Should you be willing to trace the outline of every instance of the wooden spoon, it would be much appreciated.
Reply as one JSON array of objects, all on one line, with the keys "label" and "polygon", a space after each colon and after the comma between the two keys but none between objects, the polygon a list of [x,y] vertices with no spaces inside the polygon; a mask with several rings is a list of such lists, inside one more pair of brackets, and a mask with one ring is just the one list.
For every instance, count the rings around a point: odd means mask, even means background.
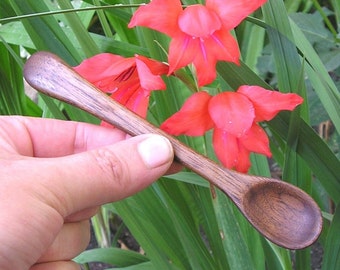
[{"label": "wooden spoon", "polygon": [[24,76],[28,83],[39,91],[50,96],[78,107],[132,135],[151,133],[159,134],[168,138],[172,144],[177,160],[185,166],[203,177],[223,191],[236,205],[243,214],[256,229],[267,238],[278,245],[290,249],[299,249],[307,247],[317,240],[322,228],[322,217],[319,207],[308,194],[296,187],[285,182],[273,179],[243,174],[227,169],[217,164],[206,157],[202,156],[132,112],[110,98],[80,76],[55,55],[45,52],[38,52],[29,58],[24,68]]}]

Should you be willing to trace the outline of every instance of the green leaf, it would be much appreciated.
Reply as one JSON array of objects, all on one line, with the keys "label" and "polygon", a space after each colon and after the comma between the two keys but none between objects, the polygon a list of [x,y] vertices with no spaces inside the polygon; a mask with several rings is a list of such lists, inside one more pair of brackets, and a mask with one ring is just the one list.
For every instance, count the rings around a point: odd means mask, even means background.
[{"label": "green leaf", "polygon": [[293,92],[297,93],[304,98],[305,102],[291,114],[289,124],[284,155],[283,178],[292,183],[298,186],[310,194],[311,191],[311,173],[305,163],[297,153],[297,149],[299,142],[299,128],[301,120],[309,121],[308,105],[306,97],[306,89],[303,78],[304,73],[296,47],[291,40],[293,35],[290,26],[287,14],[282,1],[272,0],[262,7],[265,19],[268,25],[267,31],[273,51],[274,56],[279,89],[283,92]]},{"label": "green leaf", "polygon": [[19,115],[40,116],[41,112],[40,108],[31,101],[26,95],[24,91],[24,85],[22,73],[22,60],[19,56],[19,52],[20,48],[17,46],[11,46],[5,43],[0,43],[0,79],[0,115]]},{"label": "green leaf", "polygon": [[336,211],[335,211],[331,225],[327,236],[326,241],[324,248],[324,255],[323,259],[322,270],[335,269],[340,269],[340,239],[339,235],[340,221],[340,205],[339,203],[336,207]]},{"label": "green leaf", "polygon": [[280,92],[295,92],[299,78],[301,67],[296,47],[294,45],[290,40],[292,34],[284,5],[282,1],[276,0],[269,0],[262,8],[267,26],[267,32],[274,52],[275,64],[278,76],[279,76],[278,84]]},{"label": "green leaf", "polygon": [[263,248],[265,253],[266,261],[266,265],[268,269],[283,270],[292,270],[292,263],[290,255],[290,251],[286,249],[284,249],[276,245],[265,239],[263,239]]},{"label": "green leaf", "polygon": [[[190,265],[190,269],[207,269],[215,270],[217,266],[206,246],[202,238],[200,230],[196,226],[197,213],[201,213],[201,210],[195,202],[195,194],[190,186],[177,183],[175,182],[166,182],[166,185],[161,186],[165,189],[163,193],[167,201],[169,213],[173,222],[173,225],[178,235],[178,239],[182,245],[187,258]],[[171,196],[165,191],[169,189],[171,185]]]},{"label": "green leaf", "polygon": [[173,269],[173,265],[181,269],[188,269],[189,266],[185,255],[183,251],[183,247],[179,244],[177,234],[174,229],[173,222],[171,218],[166,205],[166,201],[158,187],[159,183],[157,182],[147,189],[123,201],[107,205],[106,207],[119,215],[141,246],[156,269]]},{"label": "green leaf", "polygon": [[83,264],[91,262],[100,262],[109,264],[120,267],[125,267],[133,265],[137,265],[148,261],[147,257],[140,254],[136,252],[112,247],[114,248],[98,248],[84,251],[74,259],[78,263]]},{"label": "green leaf", "polygon": [[[96,44],[91,37],[78,16],[76,13],[68,13],[63,15],[67,18],[67,20],[69,25],[78,41],[82,49],[82,50],[87,58],[99,53],[99,49],[96,45]],[[58,3],[62,9],[72,9],[73,7],[69,0],[57,0]]]},{"label": "green leaf", "polygon": [[[156,270],[159,268],[154,267],[152,263],[150,262],[146,262],[142,263],[135,265],[124,267],[118,267],[107,269],[105,270]],[[172,269],[176,269],[175,267]]]},{"label": "green leaf", "polygon": [[290,16],[289,16],[299,29],[303,32],[305,36],[311,44],[315,44],[317,42],[325,40],[331,40],[332,38],[331,34],[325,27],[323,23],[323,19],[322,18],[318,12],[316,12],[312,14],[308,14],[299,12],[299,13],[290,14]]},{"label": "green leaf", "polygon": [[[62,30],[57,20],[55,20],[53,16],[45,16],[43,17],[39,17],[27,19],[23,20],[22,22],[26,30],[29,34],[34,45],[37,50],[45,50],[50,51],[58,55],[64,59],[68,62],[74,64],[76,63],[76,59],[80,60],[78,52],[74,48],[71,42],[67,38],[65,34]],[[48,11],[48,7],[43,1],[27,0],[23,1],[23,0],[14,1],[16,0],[8,0],[12,7],[15,11],[17,15],[30,14],[38,12],[43,12]]]},{"label": "green leaf", "polygon": [[[313,129],[303,121],[301,120],[299,130],[299,143],[296,150],[301,155],[327,191],[330,197],[337,203],[340,199],[340,180],[338,176],[340,175],[340,162],[324,141],[317,135]],[[289,117],[289,113],[281,113],[267,124],[278,134],[283,138],[286,139],[288,134],[287,135]]]},{"label": "green leaf", "polygon": [[63,112],[62,111],[62,107],[63,109],[62,103],[51,98],[45,95],[41,94],[39,96],[38,103],[42,109],[43,111],[42,117],[47,118],[53,118],[63,120],[67,120],[67,118]]},{"label": "green leaf", "polygon": [[11,22],[0,26],[0,34],[5,41],[10,44],[19,45],[20,45],[26,48],[34,49],[35,47],[30,37],[27,33],[22,23],[20,22]]},{"label": "green leaf", "polygon": [[180,172],[178,173],[164,176],[165,179],[171,179],[179,181],[186,183],[197,185],[204,187],[209,188],[209,182],[200,176],[192,172]]},{"label": "green leaf", "polygon": [[291,25],[296,43],[299,50],[303,55],[306,60],[306,71],[315,91],[336,128],[338,133],[340,133],[340,93],[322,62],[312,46],[309,42],[304,36],[301,30],[297,27],[295,23],[291,21]]},{"label": "green leaf", "polygon": [[[148,51],[146,49],[139,46],[124,42],[118,41],[113,38],[107,38],[97,34],[90,33],[91,38],[92,38],[99,48],[100,52],[109,52],[123,56],[130,57],[136,54],[144,55],[148,55]],[[11,22],[4,25],[0,26],[0,34],[7,43],[16,45],[20,45],[30,49],[36,49],[29,35],[21,22]],[[75,49],[80,51],[81,49],[71,29],[63,27],[62,29],[67,36],[67,38],[73,45]],[[64,58],[65,61],[68,60]],[[72,64],[72,62],[69,63]]]},{"label": "green leaf", "polygon": [[249,250],[241,233],[240,225],[238,223],[237,219],[231,217],[234,216],[232,207],[231,202],[225,195],[225,194],[218,190],[216,190],[216,197],[214,200],[214,209],[215,207],[217,221],[219,225],[223,245],[227,256],[230,269],[254,269],[252,259],[249,253]]}]

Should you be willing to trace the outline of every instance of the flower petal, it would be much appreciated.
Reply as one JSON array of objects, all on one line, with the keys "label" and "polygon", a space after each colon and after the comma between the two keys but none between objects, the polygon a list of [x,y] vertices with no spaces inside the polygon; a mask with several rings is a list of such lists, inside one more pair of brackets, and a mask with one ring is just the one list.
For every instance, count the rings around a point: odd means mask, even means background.
[{"label": "flower petal", "polygon": [[255,117],[254,109],[252,104],[248,98],[238,93],[232,92],[223,92],[213,97],[209,103],[209,113],[215,124],[219,128],[238,137],[243,136],[249,129],[252,125]]},{"label": "flower petal", "polygon": [[150,92],[144,90],[140,88],[136,91],[135,91],[126,104],[127,109],[128,108],[140,116],[144,118],[146,118],[147,114],[148,104],[149,104]]},{"label": "flower petal", "polygon": [[246,96],[250,99],[254,106],[256,115],[255,122],[272,120],[281,110],[292,110],[303,102],[303,98],[296,94],[290,93],[282,93],[275,91],[268,90],[258,86],[250,86],[244,85],[239,88],[236,92]]},{"label": "flower petal", "polygon": [[128,26],[131,28],[135,26],[142,26],[150,28],[166,34],[172,37],[179,30],[177,22],[178,21],[178,17],[183,10],[181,4],[180,0],[152,0],[149,4],[139,7],[133,16]]},{"label": "flower petal", "polygon": [[208,9],[202,5],[191,5],[184,10],[178,19],[178,24],[180,29],[185,33],[193,37],[200,37],[205,38],[212,34],[221,28],[222,24],[217,14],[213,11]]},{"label": "flower petal", "polygon": [[134,94],[137,90],[138,92],[141,87],[137,75],[132,76],[130,79],[119,84],[117,88],[112,92],[111,97],[123,105],[127,106],[126,105],[130,99]]},{"label": "flower petal", "polygon": [[213,145],[215,153],[220,162],[227,168],[231,169],[237,164],[238,160],[238,145],[236,136],[233,135],[229,133],[224,130],[217,128],[215,128],[213,132]]},{"label": "flower petal", "polygon": [[221,0],[206,0],[206,7],[213,10],[218,14],[222,21],[225,27],[230,30],[236,27],[240,22],[266,2],[266,0],[227,0],[229,1]]},{"label": "flower petal", "polygon": [[196,72],[196,74],[198,82],[198,86],[203,86],[212,83],[216,78],[216,60],[211,59],[212,57],[208,55],[206,59],[203,59],[203,57],[197,55],[196,59],[194,60],[194,64]]},{"label": "flower petal", "polygon": [[169,64],[169,75],[175,71],[193,62],[196,56],[196,55],[200,53],[200,49],[198,40],[191,37],[183,33],[179,33],[178,35],[171,40],[169,47],[169,54],[168,58]]},{"label": "flower petal", "polygon": [[147,66],[153,75],[164,75],[168,73],[169,66],[167,64],[151,59],[141,55],[137,55],[136,53],[135,58],[136,59],[138,59],[144,62]]},{"label": "flower petal", "polygon": [[124,58],[115,54],[103,53],[85,60],[78,66],[73,68],[78,73],[95,85],[100,89],[105,92],[111,93],[111,98],[117,101],[142,117],[146,117],[150,93],[151,90],[165,89],[165,84],[159,75],[168,73],[168,67],[167,65],[145,57],[136,55],[135,57],[129,58]]},{"label": "flower petal", "polygon": [[252,126],[245,135],[240,138],[239,139],[241,143],[248,151],[253,152],[254,152],[265,155],[268,157],[271,157],[271,152],[269,146],[269,141],[268,137],[266,133],[259,125],[254,123]]},{"label": "flower petal", "polygon": [[180,110],[169,118],[161,125],[161,129],[172,135],[179,135],[183,134],[191,136],[200,136],[213,127],[213,123],[209,115],[208,111],[208,107],[209,101],[212,97],[207,93],[203,91],[194,94],[186,100],[184,104]]},{"label": "flower petal", "polygon": [[195,53],[195,57],[193,61],[194,66],[195,66],[198,79],[198,85],[201,86],[211,83],[216,77],[216,63],[218,60],[222,60],[239,64],[240,51],[237,43],[233,36],[228,32],[223,29],[217,32],[216,32],[208,38],[201,40],[197,39],[197,42],[199,42],[199,50]]},{"label": "flower petal", "polygon": [[79,65],[73,68],[80,75],[90,82],[95,85],[103,91],[108,92],[112,91],[116,84],[115,79],[127,70],[131,68],[135,63],[134,58],[124,58],[118,55],[107,53],[103,53],[94,56],[90,58],[86,59]]},{"label": "flower petal", "polygon": [[210,49],[210,53],[214,54],[217,60],[222,60],[235,63],[235,64],[239,65],[240,52],[239,47],[237,42],[230,32],[228,31],[224,28],[223,27],[220,31],[216,31],[210,38],[205,41],[206,45],[205,46]]},{"label": "flower petal", "polygon": [[185,34],[179,34],[171,41],[169,51],[169,74],[191,63],[195,66],[198,80],[199,87],[210,83],[216,78],[216,68],[215,70],[216,60],[215,53],[208,48],[204,45],[204,41],[198,38],[193,38]]},{"label": "flower petal", "polygon": [[152,74],[150,70],[146,64],[141,60],[136,58],[136,65],[141,87],[145,90],[150,90],[148,91],[155,90],[159,90],[164,89],[167,87],[166,86],[162,79],[159,75],[156,75]]},{"label": "flower petal", "polygon": [[251,165],[249,158],[250,154],[248,150],[243,147],[239,142],[237,137],[219,128],[215,128],[213,134],[213,145],[216,156],[225,167],[231,169],[235,168],[237,170],[241,172],[247,172]]},{"label": "flower petal", "polygon": [[250,157],[250,153],[246,148],[242,147],[243,146],[239,144],[239,149],[238,162],[235,167],[235,170],[242,173],[247,173],[249,169],[251,166]]},{"label": "flower petal", "polygon": [[[115,100],[119,102],[126,107],[140,116],[144,118],[146,118],[149,101],[149,93],[138,87],[139,88],[130,89],[130,91],[118,91],[111,95],[110,97]],[[112,125],[104,121],[102,121],[100,126],[109,127],[113,127]]]},{"label": "flower petal", "polygon": [[94,56],[90,58],[83,60],[80,65],[74,67],[72,68],[82,76],[86,77],[90,81],[94,81],[111,76],[117,75],[129,67],[134,63],[133,59],[125,58],[121,56],[108,53],[102,53]]},{"label": "flower petal", "polygon": [[147,114],[148,103],[149,101],[150,91],[147,91],[141,88],[139,81],[136,75],[133,79],[127,82],[117,89],[110,97],[126,107],[140,116],[145,118]]}]

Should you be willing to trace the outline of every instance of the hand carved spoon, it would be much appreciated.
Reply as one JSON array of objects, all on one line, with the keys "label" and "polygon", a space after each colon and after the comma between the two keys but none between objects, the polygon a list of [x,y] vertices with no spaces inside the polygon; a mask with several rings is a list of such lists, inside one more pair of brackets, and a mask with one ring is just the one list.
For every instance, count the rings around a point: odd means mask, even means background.
[{"label": "hand carved spoon", "polygon": [[24,68],[24,77],[30,85],[45,94],[78,107],[132,135],[151,133],[161,134],[169,139],[173,146],[177,160],[185,166],[203,177],[223,191],[236,205],[253,226],[268,239],[280,246],[290,249],[300,249],[308,246],[317,240],[322,228],[322,216],[319,208],[312,198],[302,190],[288,183],[273,179],[243,174],[224,168],[207,158],[195,152],[180,142],[149,123],[110,98],[81,77],[55,55],[45,52],[38,52],[29,58]]}]

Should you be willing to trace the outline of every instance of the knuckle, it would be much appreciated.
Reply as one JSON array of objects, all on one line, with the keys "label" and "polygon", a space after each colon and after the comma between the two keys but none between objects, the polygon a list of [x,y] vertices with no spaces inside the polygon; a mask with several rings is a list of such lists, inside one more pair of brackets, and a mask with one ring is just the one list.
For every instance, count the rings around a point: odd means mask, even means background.
[{"label": "knuckle", "polygon": [[112,185],[112,180],[122,188],[128,186],[131,181],[131,176],[129,172],[129,167],[126,161],[118,156],[114,152],[106,148],[98,149],[93,152],[94,160],[95,163],[98,167],[101,173],[105,174],[104,180],[108,181],[108,185]]}]

